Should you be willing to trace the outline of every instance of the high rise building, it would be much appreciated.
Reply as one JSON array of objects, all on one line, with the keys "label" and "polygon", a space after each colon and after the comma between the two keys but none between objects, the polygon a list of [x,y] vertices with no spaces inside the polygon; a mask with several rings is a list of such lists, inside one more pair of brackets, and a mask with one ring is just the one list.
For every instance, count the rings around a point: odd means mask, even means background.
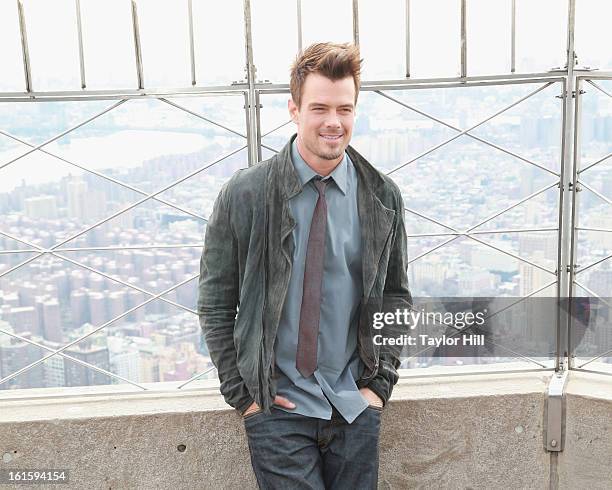
[{"label": "high rise building", "polygon": [[[42,357],[41,349],[37,346],[5,334],[0,334],[0,379],[12,374],[36,361]],[[39,364],[17,376],[8,380],[0,385],[0,389],[19,389],[44,387],[43,368],[42,364]],[[11,325],[7,321],[0,320],[0,328],[8,332],[15,333]]]},{"label": "high rise building", "polygon": [[53,298],[46,301],[43,304],[44,332],[44,338],[54,341],[59,342],[63,341],[62,330],[62,326],[59,303],[57,299]]},{"label": "high rise building", "polygon": [[25,213],[29,218],[36,219],[55,219],[58,217],[57,206],[57,200],[55,196],[49,195],[42,195],[44,196],[29,197],[24,200]]},{"label": "high rise building", "polygon": [[88,188],[86,182],[79,180],[71,180],[66,184],[67,192],[67,199],[68,217],[82,220],[87,217],[88,195]]}]

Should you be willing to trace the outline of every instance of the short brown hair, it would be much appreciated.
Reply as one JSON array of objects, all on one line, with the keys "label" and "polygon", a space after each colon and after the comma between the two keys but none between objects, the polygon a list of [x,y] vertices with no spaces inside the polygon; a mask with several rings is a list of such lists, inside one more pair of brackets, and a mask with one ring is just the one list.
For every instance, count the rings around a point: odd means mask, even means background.
[{"label": "short brown hair", "polygon": [[290,81],[290,87],[291,95],[295,104],[300,107],[303,86],[308,74],[318,73],[334,81],[353,76],[355,88],[355,104],[359,93],[361,64],[359,47],[353,44],[347,43],[339,44],[326,42],[313,44],[297,56],[291,68]]}]

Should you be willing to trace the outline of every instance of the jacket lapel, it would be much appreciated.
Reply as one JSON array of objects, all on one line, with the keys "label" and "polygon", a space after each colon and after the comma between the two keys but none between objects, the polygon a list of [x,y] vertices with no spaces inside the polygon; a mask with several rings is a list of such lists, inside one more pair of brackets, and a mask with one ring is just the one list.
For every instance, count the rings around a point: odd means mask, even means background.
[{"label": "jacket lapel", "polygon": [[358,209],[360,220],[362,240],[362,258],[363,296],[368,300],[378,272],[380,259],[392,231],[395,213],[393,209],[386,208],[374,193],[368,191],[364,182],[360,179],[358,187]]},{"label": "jacket lapel", "polygon": [[296,222],[290,211],[289,204],[289,199],[298,194],[301,190],[301,184],[298,176],[291,159],[291,146],[295,136],[294,135],[277,156],[277,165],[270,173],[271,177],[269,183],[270,187],[274,187],[279,191],[274,193],[274,198],[267,201],[280,212],[280,243],[281,251],[290,266],[292,259],[289,243],[289,238],[296,225]]},{"label": "jacket lapel", "polygon": [[377,191],[384,181],[380,173],[363,157],[349,145],[346,150],[357,171],[358,179],[357,193],[358,197],[358,209],[361,227],[362,243],[362,261],[363,295],[368,300],[379,270],[380,260],[392,232],[395,215],[395,210],[386,208],[377,196]]}]

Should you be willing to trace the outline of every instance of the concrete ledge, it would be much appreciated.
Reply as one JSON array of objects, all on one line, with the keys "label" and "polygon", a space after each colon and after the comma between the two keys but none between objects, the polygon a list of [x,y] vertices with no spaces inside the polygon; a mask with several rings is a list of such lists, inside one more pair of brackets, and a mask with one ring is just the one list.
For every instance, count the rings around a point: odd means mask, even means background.
[{"label": "concrete ledge", "polygon": [[[394,395],[384,412],[380,447],[381,453],[380,488],[550,488],[551,482],[558,482],[558,488],[608,488],[612,480],[610,428],[612,424],[612,380],[610,376],[571,372],[567,388],[567,433],[564,451],[557,455],[544,450],[543,432],[547,385],[551,372],[537,372],[485,374],[449,376],[442,373],[422,378],[403,377],[395,388]],[[183,488],[255,488],[243,426],[239,415],[225,404],[213,382],[199,382],[187,391],[106,393],[97,395],[92,389],[76,390],[68,397],[49,397],[54,391],[37,390],[20,399],[0,400],[0,468],[69,468],[72,483],[62,488],[165,488],[172,486]]]}]

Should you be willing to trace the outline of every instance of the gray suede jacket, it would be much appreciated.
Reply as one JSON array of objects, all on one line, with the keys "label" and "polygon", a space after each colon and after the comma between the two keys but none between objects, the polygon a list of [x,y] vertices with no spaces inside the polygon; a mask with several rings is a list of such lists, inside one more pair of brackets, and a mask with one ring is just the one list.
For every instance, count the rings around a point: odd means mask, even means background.
[{"label": "gray suede jacket", "polygon": [[[273,348],[292,268],[293,244],[292,231],[296,223],[290,212],[288,200],[301,191],[300,182],[291,160],[291,145],[295,134],[280,152],[268,160],[247,169],[239,170],[221,189],[208,222],[200,265],[198,315],[212,361],[217,368],[221,391],[227,403],[243,413],[254,400],[267,413],[276,395]],[[372,328],[373,312],[410,308],[412,303],[407,276],[407,242],[403,217],[404,208],[400,190],[392,180],[377,170],[350,146],[346,149],[358,173],[358,202],[362,239],[363,298],[360,305],[358,333],[358,352],[366,368],[357,382],[359,388],[367,386],[386,403],[398,378],[399,350],[374,345],[373,336],[382,332]],[[396,326],[394,336],[407,332],[408,326]]]}]

